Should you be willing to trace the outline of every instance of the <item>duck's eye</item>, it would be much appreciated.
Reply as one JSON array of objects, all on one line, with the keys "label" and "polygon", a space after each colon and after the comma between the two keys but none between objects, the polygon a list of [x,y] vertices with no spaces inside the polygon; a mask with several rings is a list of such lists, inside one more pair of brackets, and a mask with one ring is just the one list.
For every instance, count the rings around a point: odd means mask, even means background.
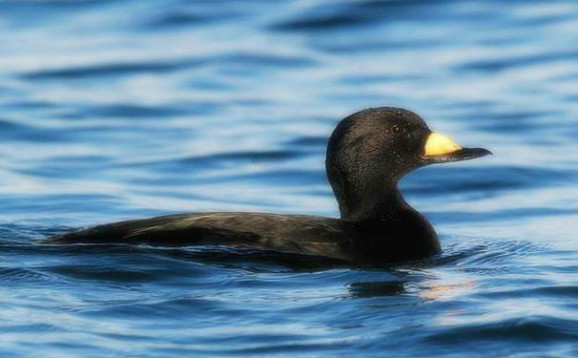
[{"label": "duck's eye", "polygon": [[401,126],[395,125],[392,127],[392,131],[395,133],[399,133],[403,132],[403,128],[399,127]]}]

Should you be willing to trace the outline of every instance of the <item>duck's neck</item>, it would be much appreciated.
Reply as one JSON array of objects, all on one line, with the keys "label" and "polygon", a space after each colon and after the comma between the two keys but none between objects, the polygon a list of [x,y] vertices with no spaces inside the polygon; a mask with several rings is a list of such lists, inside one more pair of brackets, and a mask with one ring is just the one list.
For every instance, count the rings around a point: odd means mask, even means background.
[{"label": "duck's neck", "polygon": [[404,199],[395,182],[389,185],[383,185],[377,190],[374,188],[366,193],[358,193],[345,202],[340,202],[341,219],[355,222],[364,221],[388,221],[395,220],[398,213],[410,207]]}]

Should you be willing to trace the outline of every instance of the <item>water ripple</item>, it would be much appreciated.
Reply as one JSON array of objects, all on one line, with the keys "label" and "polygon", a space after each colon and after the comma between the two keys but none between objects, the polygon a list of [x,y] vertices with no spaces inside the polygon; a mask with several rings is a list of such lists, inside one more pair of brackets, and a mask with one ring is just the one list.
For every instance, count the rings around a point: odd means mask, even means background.
[{"label": "water ripple", "polygon": [[[359,0],[229,1],[111,1],[8,0],[0,2],[0,79],[0,213],[0,324],[2,357],[182,357],[199,356],[384,357],[577,357],[576,297],[578,200],[576,158],[578,74],[575,40],[578,6],[574,1]],[[479,161],[420,169],[403,180],[402,189],[408,200],[433,222],[445,252],[428,260],[379,268],[356,267],[318,257],[223,247],[172,248],[119,245],[39,245],[37,239],[104,222],[179,212],[226,210],[270,211],[338,216],[337,206],[324,174],[324,156],[328,136],[339,119],[362,108],[387,105],[408,107],[423,115],[430,126],[466,145],[489,147],[496,155]]]}]

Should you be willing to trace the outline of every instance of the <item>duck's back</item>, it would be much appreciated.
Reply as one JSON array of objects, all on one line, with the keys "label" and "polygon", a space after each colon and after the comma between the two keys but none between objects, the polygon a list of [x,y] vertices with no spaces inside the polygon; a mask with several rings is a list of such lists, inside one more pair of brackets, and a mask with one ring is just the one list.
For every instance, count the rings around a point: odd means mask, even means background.
[{"label": "duck's back", "polygon": [[46,239],[44,243],[64,244],[83,243],[112,243],[143,244],[167,246],[210,245],[222,245],[284,251],[320,255],[340,259],[350,259],[343,249],[348,236],[346,224],[336,219],[312,216],[253,213],[192,213],[164,216],[148,219],[124,221],[63,234]]}]

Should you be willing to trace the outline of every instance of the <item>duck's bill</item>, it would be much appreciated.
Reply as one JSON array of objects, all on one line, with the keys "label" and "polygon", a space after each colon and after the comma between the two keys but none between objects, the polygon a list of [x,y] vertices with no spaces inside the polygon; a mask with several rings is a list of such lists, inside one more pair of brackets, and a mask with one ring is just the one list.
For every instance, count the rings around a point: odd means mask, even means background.
[{"label": "duck's bill", "polygon": [[431,133],[426,142],[422,158],[426,164],[441,163],[453,162],[473,159],[493,154],[489,150],[482,148],[463,148],[447,137],[437,133]]},{"label": "duck's bill", "polygon": [[446,154],[427,156],[423,156],[424,161],[428,164],[453,162],[474,159],[493,154],[489,150],[482,148],[462,148],[462,149]]}]

